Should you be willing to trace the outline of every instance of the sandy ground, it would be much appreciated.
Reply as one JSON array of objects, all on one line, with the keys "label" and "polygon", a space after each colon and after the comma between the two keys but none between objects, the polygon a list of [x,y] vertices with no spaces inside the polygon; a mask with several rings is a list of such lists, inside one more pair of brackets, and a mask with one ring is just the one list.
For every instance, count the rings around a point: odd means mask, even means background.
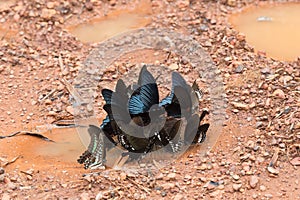
[{"label": "sandy ground", "polygon": [[[74,129],[58,129],[52,130],[49,124],[62,119],[73,119],[73,110],[69,101],[69,93],[62,79],[73,82],[89,53],[96,45],[81,42],[68,32],[68,27],[102,16],[111,11],[117,11],[121,9],[131,9],[139,5],[139,1],[112,1],[27,1],[7,2],[1,6],[0,75],[1,88],[0,99],[0,137],[18,131],[40,131],[49,138],[60,142],[56,144],[32,137],[23,135],[0,140],[0,196],[3,200],[10,199],[188,199],[300,199],[299,185],[300,145],[300,119],[299,100],[300,60],[286,62],[270,59],[262,52],[256,52],[248,43],[244,35],[235,31],[228,21],[228,16],[248,6],[268,3],[257,1],[189,1],[185,0],[171,1],[145,1],[152,10],[150,27],[167,27],[182,33],[192,35],[210,55],[218,68],[224,83],[224,97],[228,103],[226,110],[226,119],[217,143],[212,151],[203,155],[203,150],[199,145],[169,166],[152,173],[145,169],[133,174],[121,171],[106,170],[95,176],[81,176],[92,171],[86,170],[75,161],[84,149]],[[100,92],[103,86],[113,87],[116,80],[135,64],[144,60],[162,63],[168,66],[177,63],[176,69],[184,74],[191,83],[193,79],[193,71],[185,71],[189,65],[173,54],[167,62],[164,54],[156,54],[150,51],[140,56],[136,54],[126,55],[102,73],[96,97],[97,117],[101,122],[103,116]]]}]

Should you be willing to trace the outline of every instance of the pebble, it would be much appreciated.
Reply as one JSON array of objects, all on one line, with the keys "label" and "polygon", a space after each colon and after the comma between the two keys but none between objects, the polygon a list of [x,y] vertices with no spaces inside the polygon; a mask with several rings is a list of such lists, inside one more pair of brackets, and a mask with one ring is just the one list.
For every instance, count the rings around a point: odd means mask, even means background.
[{"label": "pebble", "polygon": [[47,19],[48,20],[52,18],[56,13],[56,10],[52,9],[43,8],[42,10],[41,17]]},{"label": "pebble", "polygon": [[10,181],[7,183],[8,188],[13,190],[17,189],[17,188],[16,184]]},{"label": "pebble", "polygon": [[273,167],[268,166],[267,168],[268,172],[272,174],[277,175],[279,174],[279,171]]},{"label": "pebble", "polygon": [[259,181],[259,178],[257,176],[253,175],[254,176],[250,176],[250,178],[249,183],[251,188],[255,188],[257,185]]},{"label": "pebble", "polygon": [[93,3],[91,2],[87,2],[86,1],[85,6],[88,11],[92,11],[93,9]]},{"label": "pebble", "polygon": [[185,197],[181,194],[176,194],[176,197],[175,195],[174,200],[183,200],[184,198]]},{"label": "pebble", "polygon": [[67,106],[66,109],[66,111],[72,115],[74,115],[74,110],[73,106]]},{"label": "pebble", "polygon": [[248,110],[249,109],[249,105],[247,104],[236,102],[232,102],[231,104],[236,108],[240,110]]},{"label": "pebble", "polygon": [[273,195],[271,194],[265,194],[264,196],[269,199],[273,197]]},{"label": "pebble", "polygon": [[127,178],[127,174],[123,172],[120,174],[120,178],[122,181],[126,179]]},{"label": "pebble", "polygon": [[240,178],[240,176],[235,174],[231,176],[233,177],[232,178],[235,180],[239,180]]},{"label": "pebble", "polygon": [[235,7],[236,5],[236,0],[227,0],[227,4],[230,6]]},{"label": "pebble", "polygon": [[256,123],[256,128],[259,128],[263,126],[263,122],[259,121],[257,122]]},{"label": "pebble", "polygon": [[103,192],[99,192],[96,196],[95,200],[100,200],[104,198]]},{"label": "pebble", "polygon": [[179,68],[178,64],[174,63],[172,64],[168,67],[172,70],[177,70]]},{"label": "pebble", "polygon": [[3,195],[2,193],[2,199],[0,200],[10,200],[11,198],[9,194],[8,193],[4,193]]},{"label": "pebble", "polygon": [[49,99],[46,99],[45,101],[45,105],[51,105],[52,103],[53,102]]},{"label": "pebble", "polygon": [[54,111],[49,111],[48,114],[48,116],[56,116],[58,114]]},{"label": "pebble", "polygon": [[176,173],[171,173],[167,175],[167,179],[171,180],[175,180],[176,178]]},{"label": "pebble", "polygon": [[285,94],[281,89],[277,89],[273,92],[273,96],[283,99],[285,98]]},{"label": "pebble", "polygon": [[238,73],[242,73],[243,72],[244,66],[243,65],[239,65],[235,68],[235,72]]},{"label": "pebble", "polygon": [[243,184],[233,184],[232,186],[234,191],[239,191],[241,189],[242,185]]},{"label": "pebble", "polygon": [[261,185],[260,188],[261,191],[266,191],[266,187],[263,185]]},{"label": "pebble", "polygon": [[175,184],[174,183],[170,183],[168,182],[161,185],[161,187],[165,189],[166,190],[167,190],[171,189],[175,187]]},{"label": "pebble", "polygon": [[296,157],[294,158],[290,161],[292,165],[296,166],[300,166],[300,157]]},{"label": "pebble", "polygon": [[85,192],[81,194],[80,195],[80,199],[83,200],[89,200],[90,198],[89,194]]}]

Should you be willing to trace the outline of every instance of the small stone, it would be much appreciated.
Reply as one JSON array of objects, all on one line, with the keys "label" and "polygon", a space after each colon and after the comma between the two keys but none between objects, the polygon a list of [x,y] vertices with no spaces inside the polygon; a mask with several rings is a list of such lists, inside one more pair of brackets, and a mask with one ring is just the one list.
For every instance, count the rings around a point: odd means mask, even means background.
[{"label": "small stone", "polygon": [[290,161],[292,165],[296,166],[300,166],[300,157],[296,157]]},{"label": "small stone", "polygon": [[2,199],[0,200],[10,200],[11,198],[9,194],[8,193],[4,193],[3,195],[2,193]]},{"label": "small stone", "polygon": [[200,25],[200,30],[203,31],[208,31],[209,27],[207,25],[203,24]]},{"label": "small stone", "polygon": [[43,8],[42,10],[41,17],[48,20],[52,18],[56,13],[56,10],[52,9]]},{"label": "small stone", "polygon": [[257,176],[254,175],[250,177],[249,183],[251,188],[255,188],[257,186],[259,179]]},{"label": "small stone", "polygon": [[233,184],[232,186],[234,191],[239,191],[241,189],[242,185],[243,184]]},{"label": "small stone", "polygon": [[167,178],[170,180],[175,180],[176,178],[176,173],[171,173],[167,175]]},{"label": "small stone", "polygon": [[242,73],[243,72],[244,66],[243,65],[239,65],[235,68],[235,72],[238,73]]},{"label": "small stone", "polygon": [[235,180],[239,180],[240,176],[235,174],[231,176],[233,177],[232,178]]},{"label": "small stone", "polygon": [[157,175],[156,180],[162,180],[164,176],[161,172],[160,174]]},{"label": "small stone", "polygon": [[54,111],[49,111],[48,114],[48,116],[56,116],[58,114]]},{"label": "small stone", "polygon": [[10,181],[7,183],[8,188],[13,190],[17,189],[17,188],[16,184]]},{"label": "small stone", "polygon": [[136,192],[135,191],[133,198],[136,200],[140,199],[140,194]]},{"label": "small stone", "polygon": [[184,198],[185,197],[181,194],[176,194],[176,197],[175,195],[174,200],[183,200]]},{"label": "small stone", "polygon": [[74,115],[74,108],[71,106],[67,106],[66,111],[72,115]]},{"label": "small stone", "polygon": [[203,45],[205,47],[211,47],[212,45],[211,41],[207,40],[206,40]]},{"label": "small stone", "polygon": [[32,106],[37,104],[37,101],[33,100],[32,99],[31,104]]},{"label": "small stone", "polygon": [[165,189],[166,190],[167,190],[171,189],[175,187],[175,184],[173,183],[167,183],[169,182],[162,184],[161,187]]},{"label": "small stone", "polygon": [[259,128],[263,126],[263,122],[259,121],[257,122],[256,123],[256,128]]},{"label": "small stone", "polygon": [[235,113],[239,113],[239,110],[237,109],[233,109],[232,112]]},{"label": "small stone", "polygon": [[177,70],[179,68],[178,64],[174,63],[172,64],[168,67],[172,70]]},{"label": "small stone", "polygon": [[261,191],[266,191],[266,187],[263,185],[261,185],[260,188]]},{"label": "small stone", "polygon": [[58,92],[59,91],[64,90],[65,86],[63,84],[59,84],[57,87]]},{"label": "small stone", "polygon": [[89,200],[90,198],[88,193],[85,192],[81,194],[80,197],[81,200]]},{"label": "small stone", "polygon": [[54,8],[55,4],[54,2],[47,2],[46,6],[49,10],[50,9]]},{"label": "small stone", "polygon": [[120,179],[123,180],[125,180],[127,177],[126,173],[122,172],[120,175]]},{"label": "small stone", "polygon": [[164,197],[168,194],[164,191],[161,191],[161,196]]},{"label": "small stone", "polygon": [[53,102],[49,99],[46,99],[45,101],[45,105],[51,105],[52,103]]},{"label": "small stone", "polygon": [[244,33],[239,33],[237,36],[237,40],[241,42],[241,41],[245,41],[246,37]]},{"label": "small stone", "polygon": [[104,197],[103,192],[99,192],[96,196],[95,200],[99,200],[104,199]]},{"label": "small stone", "polygon": [[269,166],[270,167],[267,167],[268,172],[272,174],[277,175],[279,174],[279,171],[273,167]]},{"label": "small stone", "polygon": [[88,11],[92,11],[93,9],[93,3],[89,1],[85,3],[85,6]]},{"label": "small stone", "polygon": [[216,188],[218,185],[218,183],[217,182],[209,181],[202,187],[209,189],[207,190],[212,190]]},{"label": "small stone", "polygon": [[232,7],[236,6],[236,0],[227,0],[227,5],[232,6]]},{"label": "small stone", "polygon": [[180,0],[178,1],[177,1],[176,5],[177,5],[179,9],[184,9],[188,7],[190,3],[189,0]]},{"label": "small stone", "polygon": [[273,197],[273,195],[271,194],[265,194],[264,196],[269,199]]},{"label": "small stone", "polygon": [[277,89],[273,92],[273,96],[283,99],[285,98],[285,94],[281,89]]},{"label": "small stone", "polygon": [[266,67],[267,68],[263,68],[261,71],[262,74],[266,74],[270,73],[270,68]]},{"label": "small stone", "polygon": [[284,83],[285,86],[287,83],[288,82],[294,79],[292,78],[294,77],[288,76],[282,76],[284,77],[280,77],[279,81],[283,83]]},{"label": "small stone", "polygon": [[230,103],[236,108],[240,110],[248,110],[249,109],[249,105],[243,103],[235,102]]}]

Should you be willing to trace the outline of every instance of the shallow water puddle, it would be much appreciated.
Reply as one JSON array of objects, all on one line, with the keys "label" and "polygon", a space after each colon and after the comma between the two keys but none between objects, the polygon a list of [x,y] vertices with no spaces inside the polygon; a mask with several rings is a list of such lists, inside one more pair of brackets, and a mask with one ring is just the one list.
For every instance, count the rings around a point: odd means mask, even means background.
[{"label": "shallow water puddle", "polygon": [[264,51],[268,54],[266,55],[276,59],[291,61],[300,56],[300,4],[278,4],[276,5],[271,5],[259,7],[251,7],[245,10],[244,12],[233,15],[230,20],[231,22],[237,30],[245,34],[247,42],[253,46],[258,51]]},{"label": "shallow water puddle", "polygon": [[55,157],[60,161],[76,162],[77,159],[85,149],[75,128],[69,128],[67,129],[53,129],[51,133],[47,134],[51,139],[55,141],[55,143],[49,142],[46,144],[40,144],[42,143],[37,144],[36,148],[34,148],[36,155],[39,155],[49,157]]},{"label": "shallow water puddle", "polygon": [[149,15],[151,11],[151,5],[143,1],[136,9],[132,10],[122,10],[114,11],[110,13],[106,16],[98,19],[95,19],[87,23],[77,25],[69,28],[70,32],[76,36],[80,40],[83,42],[99,42],[116,35],[120,33],[125,32],[132,29],[144,27],[152,21]]}]

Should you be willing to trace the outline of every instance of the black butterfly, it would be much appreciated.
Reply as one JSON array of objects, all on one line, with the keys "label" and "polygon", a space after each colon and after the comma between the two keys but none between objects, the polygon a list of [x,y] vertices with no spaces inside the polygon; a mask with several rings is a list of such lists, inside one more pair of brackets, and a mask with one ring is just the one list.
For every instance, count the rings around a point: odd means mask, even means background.
[{"label": "black butterfly", "polygon": [[[208,112],[203,112],[200,117],[194,113],[198,110],[199,98],[202,95],[195,81],[191,88],[179,73],[175,72],[172,73],[172,86],[170,95],[159,102],[159,96],[157,84],[152,74],[148,71],[146,66],[143,66],[140,72],[137,84],[132,86],[126,86],[122,79],[118,80],[115,91],[107,89],[102,89],[102,95],[106,103],[103,107],[107,114],[100,127],[101,128],[91,125],[88,130],[91,137],[91,141],[89,145],[88,150],[83,153],[78,160],[78,162],[85,165],[85,168],[91,168],[96,167],[104,163],[107,150],[118,145],[125,149],[131,158],[136,158],[153,150],[154,145],[168,148],[172,152],[177,152],[183,144],[203,142],[210,124],[199,125],[201,121]],[[184,117],[188,122],[183,136],[178,133]],[[165,114],[167,115],[166,121]]]},{"label": "black butterfly", "polygon": [[158,106],[159,102],[159,97],[158,88],[155,80],[152,74],[148,71],[146,66],[143,66],[140,72],[138,82],[128,102],[128,110],[130,114],[132,121],[127,125],[122,122],[120,123],[124,134],[119,136],[121,144],[130,152],[137,153],[148,153],[152,148],[157,139],[157,136],[163,124],[164,109]]},{"label": "black butterfly", "polygon": [[[202,98],[202,93],[195,81],[191,87],[187,84],[183,77],[177,72],[172,72],[172,87],[170,95],[165,98],[160,102],[160,106],[162,106],[166,109],[168,116],[165,127],[160,133],[160,135],[163,139],[165,145],[170,144],[171,152],[178,152],[183,144],[188,144],[200,142],[203,142],[206,136],[206,133],[209,127],[209,124],[200,125],[200,121],[209,113],[206,111],[201,114],[200,118],[197,113],[199,103],[199,99]],[[181,122],[183,117],[187,119],[187,124],[185,128],[185,131],[183,136],[180,135],[179,130]],[[172,131],[167,131],[169,126]]]}]

